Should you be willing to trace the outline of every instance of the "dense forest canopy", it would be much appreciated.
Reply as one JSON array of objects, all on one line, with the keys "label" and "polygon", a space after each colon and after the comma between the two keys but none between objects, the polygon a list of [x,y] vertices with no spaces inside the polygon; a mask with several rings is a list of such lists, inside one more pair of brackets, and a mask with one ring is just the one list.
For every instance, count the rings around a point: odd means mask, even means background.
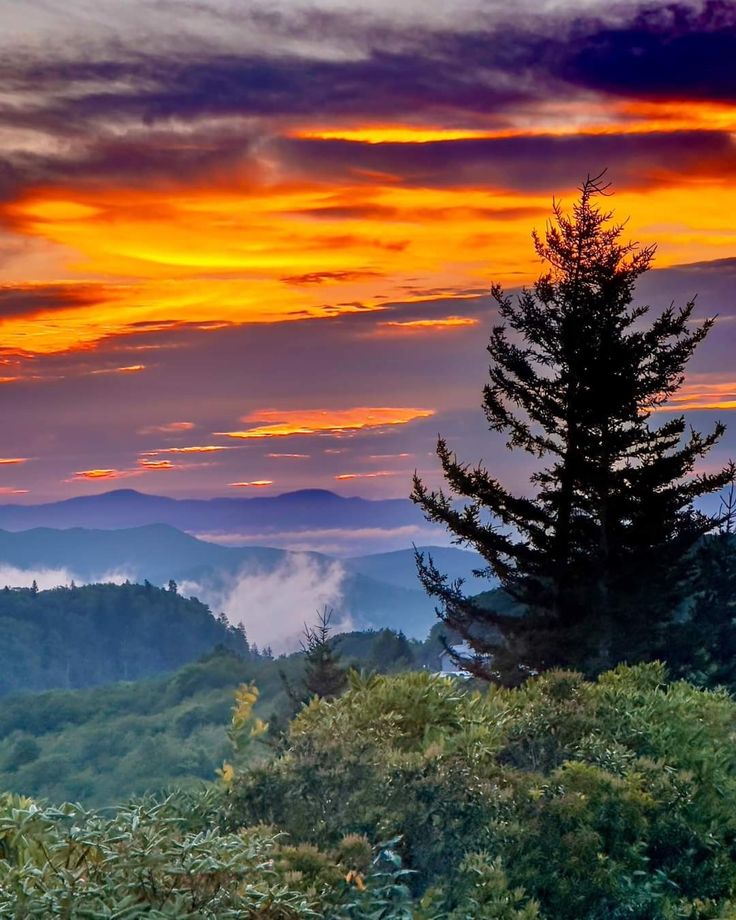
[{"label": "dense forest canopy", "polygon": [[218,644],[244,654],[248,647],[244,635],[214,617],[208,607],[195,599],[182,597],[175,591],[146,584],[100,584],[40,591],[33,589],[0,589],[0,694],[61,688],[69,689],[94,686],[120,680],[130,681],[175,669],[198,658]]},{"label": "dense forest canopy", "polygon": [[[150,678],[76,690],[59,690],[6,696],[0,709],[0,789],[45,798],[57,803],[69,800],[100,806],[123,802],[130,796],[211,781],[227,752],[225,729],[235,687],[242,683],[254,683],[260,691],[257,714],[270,724],[267,750],[280,746],[280,734],[309,694],[303,684],[306,660],[301,652],[277,659],[252,651],[244,655],[221,646],[172,673]],[[441,646],[435,635],[422,644],[387,630],[339,635],[330,640],[341,666],[386,672],[425,667],[436,669]]]}]

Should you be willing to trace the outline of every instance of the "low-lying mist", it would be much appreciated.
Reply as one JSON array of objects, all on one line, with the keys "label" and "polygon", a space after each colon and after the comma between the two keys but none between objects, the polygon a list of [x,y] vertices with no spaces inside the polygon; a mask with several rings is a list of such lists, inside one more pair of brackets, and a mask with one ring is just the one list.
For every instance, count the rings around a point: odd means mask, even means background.
[{"label": "low-lying mist", "polygon": [[342,631],[352,628],[349,612],[343,609],[345,571],[341,563],[320,564],[305,554],[293,554],[273,570],[267,572],[242,569],[233,575],[218,574],[208,579],[184,581],[180,584],[180,592],[187,596],[195,596],[209,605],[214,613],[224,612],[233,624],[243,623],[250,641],[262,647],[270,645],[274,652],[290,651],[298,646],[305,622],[312,623],[315,619],[316,611],[326,607],[334,609],[333,627]]}]

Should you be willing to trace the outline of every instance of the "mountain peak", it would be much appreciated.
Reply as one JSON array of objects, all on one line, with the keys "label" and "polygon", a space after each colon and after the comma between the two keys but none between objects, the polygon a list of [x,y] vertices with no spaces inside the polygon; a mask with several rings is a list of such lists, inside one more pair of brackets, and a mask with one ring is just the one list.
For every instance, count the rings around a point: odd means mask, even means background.
[{"label": "mountain peak", "polygon": [[141,497],[145,494],[134,489],[128,488],[120,488],[102,493],[97,496],[99,498],[122,498]]},{"label": "mountain peak", "polygon": [[300,499],[305,500],[315,500],[313,501],[326,500],[331,501],[338,500],[342,500],[342,497],[331,491],[317,488],[311,489],[303,489],[279,494],[276,498],[282,500]]}]

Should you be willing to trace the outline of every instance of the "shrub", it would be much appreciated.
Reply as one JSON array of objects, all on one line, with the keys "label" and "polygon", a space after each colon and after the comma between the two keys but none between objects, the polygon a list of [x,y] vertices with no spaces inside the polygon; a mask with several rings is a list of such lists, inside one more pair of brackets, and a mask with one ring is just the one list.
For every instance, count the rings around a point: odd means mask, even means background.
[{"label": "shrub", "polygon": [[347,867],[338,854],[327,854],[310,845],[286,845],[271,829],[259,827],[228,834],[205,828],[211,818],[212,801],[174,798],[131,804],[109,819],[69,804],[58,808],[44,808],[25,798],[6,796],[0,799],[0,916],[36,920],[52,917],[133,920],[143,917],[177,920],[300,920],[304,918],[410,920],[409,897],[399,866],[384,867],[385,852],[380,849],[361,873]]},{"label": "shrub", "polygon": [[225,800],[225,821],[230,827],[265,820],[300,842],[335,848],[346,834],[366,835],[372,841],[400,835],[399,848],[415,895],[445,912],[430,916],[515,918],[544,917],[548,920],[662,920],[726,917],[736,880],[736,752],[733,745],[736,705],[726,693],[699,690],[683,682],[669,683],[661,665],[616,668],[593,683],[573,673],[550,672],[516,689],[493,688],[483,694],[447,679],[423,673],[365,679],[352,675],[349,691],[337,701],[313,701],[291,724],[288,749],[274,763],[237,775]]}]

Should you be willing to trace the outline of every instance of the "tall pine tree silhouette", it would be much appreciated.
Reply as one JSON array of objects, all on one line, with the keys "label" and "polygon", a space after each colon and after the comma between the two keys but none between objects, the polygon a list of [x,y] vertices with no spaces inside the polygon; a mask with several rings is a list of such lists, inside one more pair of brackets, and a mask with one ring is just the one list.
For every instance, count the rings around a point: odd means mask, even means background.
[{"label": "tall pine tree silhouette", "polygon": [[689,429],[683,416],[657,413],[682,385],[684,367],[714,321],[692,324],[694,302],[668,309],[647,322],[648,307],[632,305],[636,280],[650,268],[655,248],[622,242],[623,227],[596,203],[608,190],[601,174],[582,183],[580,196],[569,216],[556,201],[544,236],[533,235],[536,252],[548,268],[533,287],[512,300],[497,286],[491,288],[502,323],[491,330],[489,379],[482,396],[490,430],[506,433],[508,449],[527,452],[540,460],[528,495],[513,494],[482,465],[461,463],[442,437],[436,448],[450,492],[431,490],[415,475],[412,497],[430,520],[446,525],[457,541],[479,551],[516,606],[495,610],[464,596],[461,583],[449,581],[422,553],[417,556],[420,579],[428,592],[440,600],[439,615],[475,652],[458,663],[480,677],[520,678],[526,671],[570,665],[591,674],[622,660],[638,660],[662,653],[669,624],[689,589],[693,546],[717,521],[695,510],[692,502],[727,485],[731,471],[694,474],[695,466],[720,439],[725,429],[720,423],[706,436]]}]

